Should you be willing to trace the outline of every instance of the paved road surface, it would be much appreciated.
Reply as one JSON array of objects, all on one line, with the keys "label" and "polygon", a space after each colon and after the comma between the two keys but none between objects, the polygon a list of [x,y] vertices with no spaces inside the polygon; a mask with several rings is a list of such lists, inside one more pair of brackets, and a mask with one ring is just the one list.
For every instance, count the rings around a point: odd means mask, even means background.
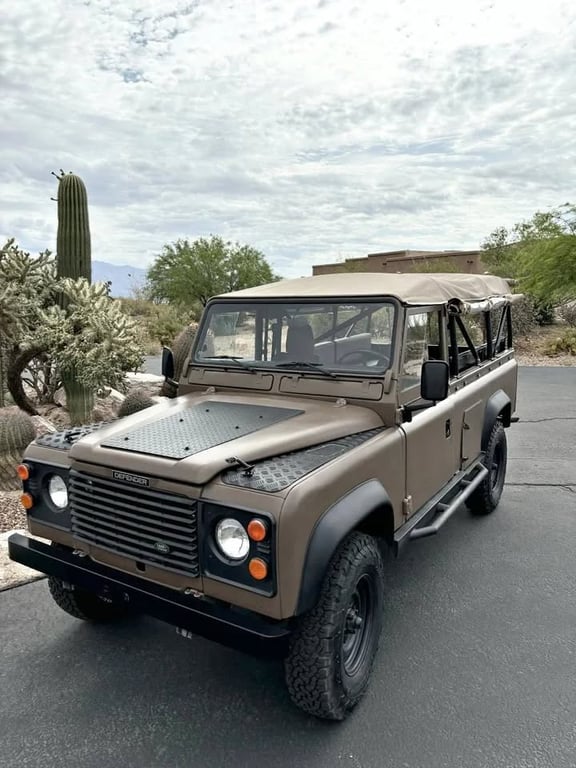
[{"label": "paved road surface", "polygon": [[158,375],[162,375],[161,363],[162,359],[161,355],[156,355],[154,356],[146,356],[143,363],[141,371],[148,374]]},{"label": "paved road surface", "polygon": [[570,768],[576,765],[576,464],[574,457],[576,422],[576,369],[533,369],[521,370],[520,422],[510,435],[510,470],[504,499],[497,514],[481,521],[459,513],[438,537],[417,542],[400,562],[390,563],[386,629],[369,695],[345,724],[325,724],[293,709],[283,688],[281,666],[255,660],[199,639],[183,641],[167,626],[145,618],[116,628],[90,627],[63,615],[47,598],[45,581],[0,593],[0,765],[6,768],[254,768]]}]

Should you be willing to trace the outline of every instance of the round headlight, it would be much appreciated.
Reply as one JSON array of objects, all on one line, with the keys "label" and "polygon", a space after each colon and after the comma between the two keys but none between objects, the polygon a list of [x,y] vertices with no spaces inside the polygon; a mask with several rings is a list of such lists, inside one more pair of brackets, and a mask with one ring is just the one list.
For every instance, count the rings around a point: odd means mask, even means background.
[{"label": "round headlight", "polygon": [[52,503],[59,509],[65,509],[68,505],[68,490],[64,479],[59,475],[52,475],[49,480],[48,485],[48,494]]},{"label": "round headlight", "polygon": [[217,524],[216,531],[216,541],[221,552],[227,557],[233,560],[240,560],[245,558],[249,552],[250,544],[249,538],[245,529],[238,520],[227,518],[222,520]]}]

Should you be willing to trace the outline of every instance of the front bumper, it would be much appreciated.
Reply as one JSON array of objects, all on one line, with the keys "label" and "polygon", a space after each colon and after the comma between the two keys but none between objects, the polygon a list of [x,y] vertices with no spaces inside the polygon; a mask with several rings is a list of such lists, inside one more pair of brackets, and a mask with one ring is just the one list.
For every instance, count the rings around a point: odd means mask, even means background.
[{"label": "front bumper", "polygon": [[10,559],[90,592],[109,596],[128,603],[134,610],[219,643],[256,656],[281,657],[286,654],[291,631],[288,622],[271,620],[247,611],[235,609],[222,602],[182,593],[119,571],[95,562],[86,556],[79,556],[69,550],[57,548],[19,534],[12,534],[7,541]]}]

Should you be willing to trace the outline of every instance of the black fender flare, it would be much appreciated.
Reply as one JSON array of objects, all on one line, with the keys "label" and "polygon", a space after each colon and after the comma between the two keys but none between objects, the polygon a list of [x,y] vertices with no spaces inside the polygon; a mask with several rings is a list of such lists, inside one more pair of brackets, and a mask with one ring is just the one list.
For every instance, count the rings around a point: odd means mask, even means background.
[{"label": "black fender flare", "polygon": [[493,427],[499,417],[501,418],[504,426],[509,428],[511,421],[511,401],[508,395],[502,390],[498,390],[491,395],[487,402],[485,411],[484,422],[482,431],[481,446],[482,450],[486,450]]},{"label": "black fender flare", "polygon": [[377,513],[382,516],[382,536],[386,535],[386,524],[393,516],[393,506],[383,485],[377,479],[371,479],[354,488],[325,511],[317,522],[310,539],[305,559],[296,612],[299,615],[311,609],[317,602],[327,568],[338,547],[345,537],[372,514]]}]

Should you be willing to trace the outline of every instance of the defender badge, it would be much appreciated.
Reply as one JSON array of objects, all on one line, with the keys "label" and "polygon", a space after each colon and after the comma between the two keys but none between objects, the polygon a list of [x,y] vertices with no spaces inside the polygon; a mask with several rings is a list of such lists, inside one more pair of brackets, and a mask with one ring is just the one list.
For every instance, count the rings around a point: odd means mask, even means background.
[{"label": "defender badge", "polygon": [[116,470],[112,472],[112,477],[117,480],[134,484],[145,487],[150,487],[150,480],[145,477],[121,471]]}]

